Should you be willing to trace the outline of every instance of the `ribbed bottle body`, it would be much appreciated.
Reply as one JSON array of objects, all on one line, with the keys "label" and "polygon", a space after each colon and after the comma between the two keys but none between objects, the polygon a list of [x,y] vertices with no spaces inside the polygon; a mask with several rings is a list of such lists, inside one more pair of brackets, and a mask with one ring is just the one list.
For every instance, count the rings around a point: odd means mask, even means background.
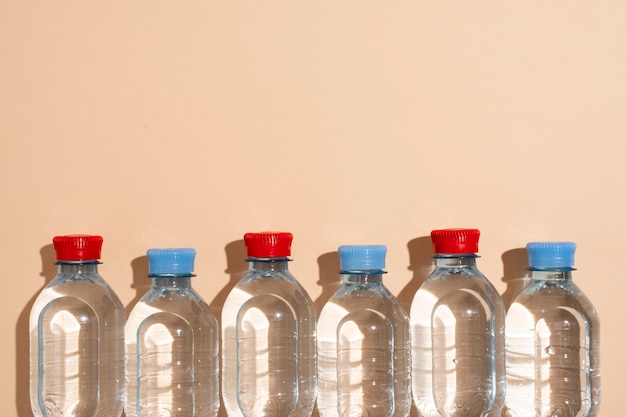
[{"label": "ribbed bottle body", "polygon": [[132,310],[126,326],[126,360],[127,398],[125,410],[126,417],[172,417],[176,416],[215,417],[219,410],[219,331],[217,321],[209,307],[189,285],[189,278],[154,278],[155,284],[142,298]]},{"label": "ribbed bottle body", "polygon": [[285,416],[309,417],[312,412],[317,392],[316,355],[316,314],[312,300],[286,268],[286,260],[255,261],[250,270],[232,290],[225,301],[222,312],[222,392],[224,404],[230,417]]},{"label": "ribbed bottle body", "polygon": [[411,405],[410,374],[410,336],[408,316],[396,299],[382,284],[381,275],[370,276],[344,275],[344,283],[325,305],[322,310],[318,321],[319,389],[317,405],[320,417],[336,417],[386,416],[403,417],[409,415]]},{"label": "ribbed bottle body", "polygon": [[506,383],[505,374],[504,333],[505,311],[502,299],[490,282],[477,270],[473,257],[441,257],[437,259],[437,268],[416,292],[410,311],[412,342],[412,383],[413,397],[420,416],[429,417],[451,416],[474,417],[488,416],[499,417],[503,407]]},{"label": "ribbed bottle body", "polygon": [[122,413],[124,397],[124,331],[125,315],[124,308],[118,297],[97,273],[97,262],[89,263],[62,263],[59,267],[59,273],[42,291],[33,305],[30,316],[30,336],[31,374],[30,394],[34,416],[49,417],[117,417]]},{"label": "ribbed bottle body", "polygon": [[592,304],[571,279],[570,272],[532,272],[532,281],[516,299],[509,309],[506,320],[507,388],[507,407],[511,416],[518,417],[552,416],[565,417],[597,417],[600,405],[600,374],[599,317]]}]

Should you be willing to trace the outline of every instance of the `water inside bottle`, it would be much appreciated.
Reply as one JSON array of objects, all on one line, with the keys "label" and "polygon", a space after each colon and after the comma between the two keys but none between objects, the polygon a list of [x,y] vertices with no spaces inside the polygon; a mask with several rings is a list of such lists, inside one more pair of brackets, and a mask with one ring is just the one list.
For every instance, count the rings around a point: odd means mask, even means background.
[{"label": "water inside bottle", "polygon": [[337,327],[337,362],[338,412],[341,417],[385,417],[394,415],[394,348],[393,343],[394,337],[393,326],[387,317],[375,310],[363,309],[351,313],[342,318]]},{"label": "water inside bottle", "polygon": [[[331,300],[325,305],[318,322],[319,391],[317,405],[321,416],[359,417],[364,416],[408,416],[410,408],[410,343],[407,318],[405,313],[387,297],[374,296],[370,293],[371,298],[356,296],[353,299],[338,297],[346,305]],[[361,302],[372,308],[360,308]],[[348,308],[351,301],[355,303]]]},{"label": "water inside bottle", "polygon": [[588,335],[588,322],[581,313],[572,308],[560,306],[538,314],[524,305],[522,300],[512,305],[507,316],[507,346],[508,406],[513,416],[534,416],[536,412],[546,416],[566,417],[587,416],[591,407],[591,381],[589,376],[590,353],[587,341]]},{"label": "water inside bottle", "polygon": [[98,367],[99,359],[98,332],[98,319],[94,310],[82,300],[72,297],[64,296],[51,301],[41,312],[38,330],[41,346],[39,351],[40,359],[39,373],[40,377],[39,400],[42,407],[49,416],[94,415],[98,402],[99,379]]},{"label": "water inside bottle", "polygon": [[297,318],[291,306],[283,298],[273,294],[264,294],[251,298],[243,304],[238,314],[236,331],[238,341],[237,348],[238,378],[239,384],[238,401],[244,416],[288,416],[295,410],[298,400],[298,384],[297,365],[298,359],[297,336]]},{"label": "water inside bottle", "polygon": [[443,416],[476,417],[488,414],[493,404],[495,396],[495,357],[493,353],[494,328],[493,315],[487,301],[475,291],[468,289],[461,289],[447,294],[436,303],[432,315],[433,371],[433,394],[437,408]]},{"label": "water inside bottle", "polygon": [[174,416],[214,416],[218,410],[217,361],[216,331],[217,327],[216,319],[200,309],[201,313],[192,315],[190,311],[199,307],[191,307],[188,299],[181,298],[169,300],[168,308],[179,312],[164,311],[145,302],[138,303],[131,314],[126,328],[127,350],[127,396],[126,417],[145,416],[163,417]]},{"label": "water inside bottle", "polygon": [[230,417],[309,417],[312,413],[317,390],[316,357],[316,325],[314,305],[303,289],[285,268],[285,263],[261,262],[256,266],[267,271],[253,270],[237,284],[229,294],[222,310],[222,353],[223,357],[222,392],[225,407]]},{"label": "water inside bottle", "polygon": [[48,417],[90,417],[94,415],[117,416],[122,412],[124,391],[123,334],[123,306],[106,285],[95,283],[79,274],[56,277],[59,283],[43,290],[33,306],[30,322],[31,342],[31,394],[34,416],[43,416],[43,409]]},{"label": "water inside bottle", "polygon": [[173,416],[194,409],[194,358],[193,331],[188,322],[181,317],[173,314],[163,312],[152,315],[142,322],[137,331],[138,347],[137,345],[138,370],[139,414],[149,416]]},{"label": "water inside bottle", "polygon": [[428,417],[478,417],[488,415],[495,405],[499,382],[496,373],[498,368],[496,361],[496,329],[494,308],[490,302],[476,290],[461,287],[455,290],[443,289],[444,295],[438,296],[423,288],[417,291],[411,310],[413,355],[413,392],[420,415]]}]

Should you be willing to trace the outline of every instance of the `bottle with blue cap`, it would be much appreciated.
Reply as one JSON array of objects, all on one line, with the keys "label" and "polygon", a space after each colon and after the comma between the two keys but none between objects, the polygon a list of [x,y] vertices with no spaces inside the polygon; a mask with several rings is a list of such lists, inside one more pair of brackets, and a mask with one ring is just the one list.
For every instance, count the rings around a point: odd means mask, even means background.
[{"label": "bottle with blue cap", "polygon": [[525,416],[594,417],[598,415],[600,406],[600,353],[599,338],[600,324],[598,314],[590,301],[572,279],[576,245],[572,242],[531,242],[526,245],[531,281],[516,298],[509,309],[506,319],[507,391],[507,408],[510,416]]},{"label": "bottle with blue cap", "polygon": [[318,322],[318,366],[319,388],[317,406],[321,417],[393,417],[405,417],[409,415],[411,405],[410,370],[410,331],[408,315],[391,292],[384,286],[382,278],[384,274],[386,247],[382,245],[339,246],[340,267],[343,280],[341,286],[323,307]]},{"label": "bottle with blue cap", "polygon": [[219,332],[217,320],[201,296],[192,288],[191,281],[193,275],[196,250],[190,248],[148,249],[149,276],[152,280],[152,286],[131,311],[125,329],[126,351],[126,374],[127,396],[125,411],[126,417],[181,416],[212,417],[217,415],[219,408],[218,350]]}]

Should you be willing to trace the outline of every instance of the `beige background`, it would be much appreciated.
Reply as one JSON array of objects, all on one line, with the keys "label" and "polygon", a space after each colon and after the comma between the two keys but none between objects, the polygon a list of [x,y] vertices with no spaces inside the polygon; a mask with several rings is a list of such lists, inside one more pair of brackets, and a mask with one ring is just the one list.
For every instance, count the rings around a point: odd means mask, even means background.
[{"label": "beige background", "polygon": [[430,267],[429,231],[436,227],[476,227],[482,229],[479,266],[509,302],[524,281],[525,253],[521,249],[529,240],[573,240],[578,243],[576,280],[596,305],[602,318],[603,416],[615,416],[622,412],[623,342],[623,303],[626,277],[620,262],[626,249],[626,204],[624,155],[626,151],[626,3],[622,1],[295,1],[40,1],[0,0],[0,150],[3,283],[1,356],[6,362],[0,388],[2,416],[30,417],[27,393],[27,314],[35,296],[56,271],[50,241],[55,234],[80,233],[102,234],[105,239],[101,272],[128,307],[146,290],[146,248],[190,245],[198,250],[195,287],[218,312],[223,298],[245,268],[241,239],[245,231],[281,230],[294,232],[292,271],[321,307],[336,278],[338,244],[383,243],[389,247],[387,284],[406,306]]}]

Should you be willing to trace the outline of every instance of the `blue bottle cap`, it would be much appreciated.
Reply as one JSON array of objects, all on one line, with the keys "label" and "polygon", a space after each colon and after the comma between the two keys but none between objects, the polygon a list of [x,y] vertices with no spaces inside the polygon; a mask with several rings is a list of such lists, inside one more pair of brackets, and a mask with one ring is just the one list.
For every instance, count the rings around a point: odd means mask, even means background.
[{"label": "blue bottle cap", "polygon": [[194,270],[194,262],[196,254],[196,250],[192,248],[173,248],[171,249],[149,249],[147,253],[150,275],[159,274],[191,274]]},{"label": "blue bottle cap", "polygon": [[574,263],[574,257],[576,246],[575,242],[531,242],[526,245],[530,267],[546,268],[555,267],[573,267]]},{"label": "blue bottle cap", "polygon": [[382,245],[348,245],[344,246],[340,246],[338,249],[340,260],[340,267],[342,271],[354,271],[377,270],[382,270],[385,266],[385,258],[387,250],[386,246]]}]

